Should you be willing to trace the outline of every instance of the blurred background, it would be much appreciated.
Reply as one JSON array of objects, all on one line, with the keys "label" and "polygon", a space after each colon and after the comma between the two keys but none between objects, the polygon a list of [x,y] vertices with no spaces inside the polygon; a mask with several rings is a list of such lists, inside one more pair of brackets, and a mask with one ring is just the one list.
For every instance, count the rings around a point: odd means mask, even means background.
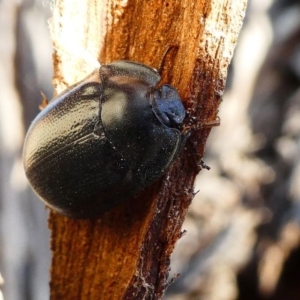
[{"label": "blurred background", "polygon": [[[210,171],[203,170],[198,177],[195,190],[201,190],[194,199],[183,227],[188,232],[179,241],[172,257],[172,275],[181,274],[169,288],[164,300],[190,300],[194,299],[217,300],[268,300],[287,300],[300,299],[300,70],[300,2],[295,0],[249,0],[244,24],[229,72],[226,92],[220,110],[221,126],[212,130],[206,150],[205,162],[211,167]],[[41,101],[40,90],[50,99],[52,95],[52,56],[51,41],[47,21],[51,16],[51,2],[39,0],[0,0],[0,234],[0,300],[45,300],[49,298],[49,269],[50,265],[49,234],[47,227],[47,211],[28,186],[22,170],[21,153],[24,135],[31,121],[39,111],[38,107]]]},{"label": "blurred background", "polygon": [[38,107],[41,102],[41,90],[51,99],[53,93],[51,84],[52,78],[52,56],[51,41],[47,24],[47,20],[51,15],[49,4],[40,0],[0,0],[0,139],[0,275],[0,289],[4,295],[4,300],[44,300],[49,299],[49,277],[50,257],[49,242],[50,236],[47,226],[47,212],[44,205],[39,201],[28,186],[23,170],[21,156],[24,135],[30,123],[39,111]]}]

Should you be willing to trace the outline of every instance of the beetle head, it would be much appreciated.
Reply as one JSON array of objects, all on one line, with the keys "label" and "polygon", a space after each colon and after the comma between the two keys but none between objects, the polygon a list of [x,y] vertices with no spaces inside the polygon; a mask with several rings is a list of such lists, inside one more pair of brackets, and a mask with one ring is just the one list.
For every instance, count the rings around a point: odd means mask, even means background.
[{"label": "beetle head", "polygon": [[185,109],[178,93],[172,86],[166,84],[162,86],[158,89],[152,90],[150,93],[150,98],[152,106],[153,111],[161,123],[169,127],[173,127],[178,128],[182,123],[185,117]]}]

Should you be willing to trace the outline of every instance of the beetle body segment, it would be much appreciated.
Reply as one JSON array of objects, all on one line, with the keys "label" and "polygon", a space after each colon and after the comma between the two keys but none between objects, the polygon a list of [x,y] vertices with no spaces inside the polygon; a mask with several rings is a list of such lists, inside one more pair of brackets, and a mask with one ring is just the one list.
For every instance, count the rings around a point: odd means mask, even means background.
[{"label": "beetle body segment", "polygon": [[76,218],[95,218],[143,189],[162,176],[170,164],[177,155],[182,143],[182,135],[178,128],[185,116],[185,111],[177,92],[173,87],[166,85],[156,88],[161,76],[153,69],[144,65],[127,61],[119,61],[103,66],[84,80],[70,88],[52,100],[49,104],[35,119],[30,127],[24,144],[23,157],[25,172],[32,187],[38,195],[47,205],[65,215]]}]

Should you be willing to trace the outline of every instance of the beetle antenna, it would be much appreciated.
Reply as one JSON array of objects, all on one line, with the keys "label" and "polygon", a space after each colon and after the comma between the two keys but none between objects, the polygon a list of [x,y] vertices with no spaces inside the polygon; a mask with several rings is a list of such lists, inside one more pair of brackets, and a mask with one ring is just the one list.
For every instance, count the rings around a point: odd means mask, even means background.
[{"label": "beetle antenna", "polygon": [[184,132],[188,132],[196,130],[199,130],[205,128],[210,128],[220,126],[220,119],[217,115],[216,120],[203,123],[199,124],[191,124],[191,123],[196,121],[196,118],[194,117],[191,118],[191,122],[187,125],[184,125],[182,131]]},{"label": "beetle antenna", "polygon": [[172,49],[176,49],[176,53],[179,47],[178,45],[172,44],[170,46],[169,44],[165,51],[160,62],[159,66],[157,70],[160,75],[162,74],[163,69],[166,59],[166,58],[168,54]]},{"label": "beetle antenna", "polygon": [[205,123],[200,124],[200,125],[195,127],[196,129],[209,128],[220,126],[221,122],[220,124],[220,117],[218,116],[217,115],[216,120]]}]

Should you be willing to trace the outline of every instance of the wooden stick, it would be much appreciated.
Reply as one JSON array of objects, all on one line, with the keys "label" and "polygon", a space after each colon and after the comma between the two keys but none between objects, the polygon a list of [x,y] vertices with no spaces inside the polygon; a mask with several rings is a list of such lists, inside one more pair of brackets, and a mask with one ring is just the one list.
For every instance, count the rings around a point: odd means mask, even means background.
[{"label": "wooden stick", "polygon": [[[164,68],[162,81],[171,84],[177,88],[183,100],[189,116],[197,120],[199,125],[214,122],[217,118],[218,109],[224,89],[228,68],[242,23],[246,7],[246,0],[163,1],[153,0],[126,1],[109,0],[77,1],[57,0],[51,27],[54,47],[54,84],[58,92],[82,78],[95,67],[98,58],[102,64],[119,59],[128,59],[144,63],[153,67],[157,67],[168,45],[178,45],[177,55]],[[103,216],[97,221],[84,221],[72,220],[50,212],[49,224],[52,234],[51,247],[53,254],[51,273],[51,300],[65,299],[161,299],[169,281],[168,277],[171,254],[177,241],[181,236],[181,228],[185,215],[193,197],[193,185],[198,168],[194,158],[194,150],[202,158],[206,141],[211,128],[201,127],[189,139],[184,150],[163,178],[138,196]]]}]

